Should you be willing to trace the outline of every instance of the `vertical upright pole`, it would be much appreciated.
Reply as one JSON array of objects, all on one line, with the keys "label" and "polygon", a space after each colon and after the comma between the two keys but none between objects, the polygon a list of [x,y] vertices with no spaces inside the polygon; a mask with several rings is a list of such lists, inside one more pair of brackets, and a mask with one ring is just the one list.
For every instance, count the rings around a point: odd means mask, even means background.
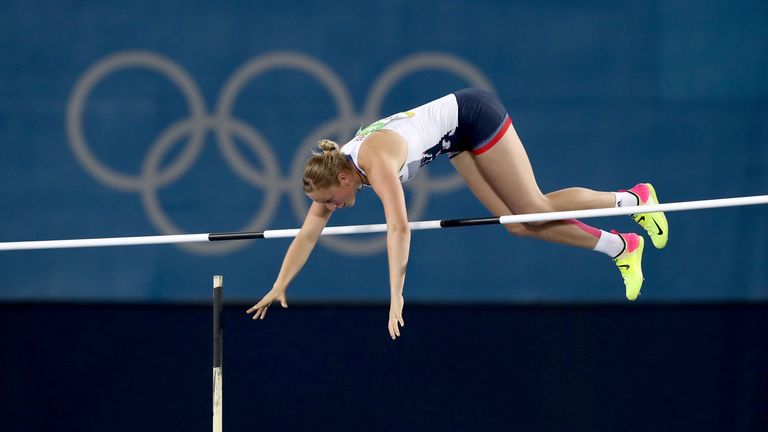
[{"label": "vertical upright pole", "polygon": [[223,349],[222,341],[223,337],[223,329],[221,324],[223,276],[217,275],[213,277],[213,399],[213,432],[222,432],[223,390],[223,378],[222,371]]}]

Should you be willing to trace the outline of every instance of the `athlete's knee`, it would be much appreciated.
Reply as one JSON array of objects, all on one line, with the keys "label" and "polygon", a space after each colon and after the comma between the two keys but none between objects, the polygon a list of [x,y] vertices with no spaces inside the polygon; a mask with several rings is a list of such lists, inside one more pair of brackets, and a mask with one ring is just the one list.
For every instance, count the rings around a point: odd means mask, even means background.
[{"label": "athlete's knee", "polygon": [[[516,206],[515,213],[518,214],[529,214],[546,213],[556,211],[554,204],[547,196],[541,196],[522,205]],[[529,226],[533,227],[548,223],[546,222],[528,222],[523,224]]]}]

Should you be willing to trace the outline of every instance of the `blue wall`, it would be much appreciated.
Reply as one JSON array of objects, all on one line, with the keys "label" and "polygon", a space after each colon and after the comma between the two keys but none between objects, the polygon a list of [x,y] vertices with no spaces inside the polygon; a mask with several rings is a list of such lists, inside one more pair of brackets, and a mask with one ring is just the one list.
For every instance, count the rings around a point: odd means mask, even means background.
[{"label": "blue wall", "polygon": [[[362,10],[358,2],[313,3],[309,2],[133,2],[107,1],[78,3],[3,1],[0,25],[0,185],[1,241],[297,227],[307,202],[298,188],[297,169],[312,142],[326,134],[341,140],[363,122],[416,105],[468,84],[493,88],[504,101],[529,152],[543,191],[578,185],[610,191],[650,179],[666,202],[768,193],[767,44],[768,5],[762,1],[681,2],[565,1],[538,3],[495,1],[373,2]],[[0,300],[196,302],[207,298],[210,274],[224,273],[230,299],[255,300],[272,284],[287,240],[195,248],[171,246],[3,253],[0,262]],[[409,301],[623,302],[622,282],[611,262],[598,254],[509,237],[498,227],[414,234],[406,294]],[[646,252],[644,301],[768,300],[768,232],[766,208],[747,208],[670,214],[671,240],[667,250]],[[374,301],[387,299],[386,264],[381,237],[325,240],[290,290],[290,299],[300,301]],[[447,161],[437,162],[407,190],[413,220],[480,216],[486,212],[458,182]],[[379,206],[370,195],[362,199],[361,210],[336,214],[331,224],[383,222]],[[629,220],[595,220],[602,228],[634,229]],[[570,271],[550,272],[553,263],[568,264]]]}]

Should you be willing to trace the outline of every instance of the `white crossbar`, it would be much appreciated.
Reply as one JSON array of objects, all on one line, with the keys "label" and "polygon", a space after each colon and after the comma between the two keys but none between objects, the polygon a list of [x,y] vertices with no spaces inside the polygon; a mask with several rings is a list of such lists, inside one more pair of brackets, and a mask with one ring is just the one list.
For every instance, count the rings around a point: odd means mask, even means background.
[{"label": "white crossbar", "polygon": [[[98,238],[34,241],[0,242],[0,251],[118,246],[188,243],[195,243],[230,240],[285,238],[295,237],[300,229],[279,229],[260,232],[217,233],[149,236]],[[420,221],[408,223],[411,230],[421,230],[478,225],[541,222],[569,219],[580,219],[637,214],[639,207],[625,207],[525,214],[486,218]],[[641,211],[645,213],[656,212],[668,212],[768,204],[768,195],[681,202],[642,206]],[[344,235],[387,232],[387,224],[371,224],[327,227],[322,231],[321,235]]]}]

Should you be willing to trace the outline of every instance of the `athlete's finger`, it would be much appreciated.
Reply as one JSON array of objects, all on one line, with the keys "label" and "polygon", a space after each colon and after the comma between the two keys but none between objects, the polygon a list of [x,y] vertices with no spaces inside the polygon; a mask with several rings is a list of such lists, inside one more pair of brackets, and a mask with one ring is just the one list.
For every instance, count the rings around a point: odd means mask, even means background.
[{"label": "athlete's finger", "polygon": [[257,312],[257,314],[259,310],[263,308],[263,305],[261,301],[260,301],[249,310],[252,312]]}]

